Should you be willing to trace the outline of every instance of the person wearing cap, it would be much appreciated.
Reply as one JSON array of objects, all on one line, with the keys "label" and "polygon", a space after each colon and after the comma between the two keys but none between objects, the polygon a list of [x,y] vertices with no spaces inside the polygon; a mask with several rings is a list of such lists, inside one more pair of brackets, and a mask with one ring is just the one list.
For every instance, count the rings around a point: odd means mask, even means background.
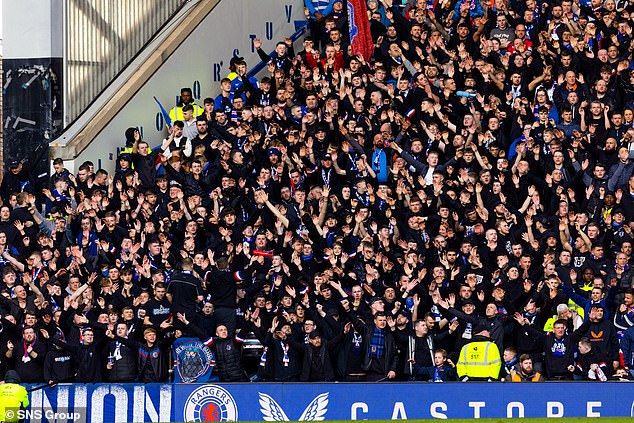
[{"label": "person wearing cap", "polygon": [[4,173],[0,187],[0,195],[4,204],[9,204],[9,201],[11,194],[23,192],[26,186],[32,184],[30,172],[30,169],[25,168],[23,162],[15,159],[8,161],[8,170]]},{"label": "person wearing cap", "polygon": [[300,349],[303,353],[302,370],[300,376],[300,381],[305,382],[330,382],[335,380],[335,376],[332,358],[334,351],[339,345],[344,336],[343,330],[333,338],[329,340],[324,339],[318,331],[314,330],[309,334],[307,343],[299,343],[295,342],[292,344],[294,348]]},{"label": "person wearing cap", "polygon": [[385,311],[385,304],[384,300],[380,297],[375,296],[371,298],[368,302],[369,310],[370,308],[370,313],[369,317],[373,318],[377,313],[384,313]]},{"label": "person wearing cap", "polygon": [[20,385],[21,382],[19,374],[14,370],[10,370],[5,374],[4,383],[0,383],[0,421],[5,422],[16,422],[21,421],[18,411],[27,409],[29,402],[28,394],[25,388]]},{"label": "person wearing cap", "polygon": [[131,151],[132,153],[132,147],[130,147],[129,151],[124,153],[120,153],[117,158],[116,169],[115,168],[114,178],[113,182],[116,184],[118,182],[125,183],[126,181],[131,182],[134,175],[133,169]]},{"label": "person wearing cap", "polygon": [[340,185],[340,175],[333,165],[334,158],[328,152],[322,156],[319,167],[318,165],[317,171],[313,173],[313,183],[319,187],[327,187],[329,192],[338,192]]},{"label": "person wearing cap", "polygon": [[102,371],[103,365],[102,360],[102,353],[103,343],[108,339],[105,337],[101,337],[99,343],[95,343],[95,330],[99,330],[103,333],[104,329],[98,324],[93,327],[85,327],[80,330],[80,345],[72,344],[62,338],[54,336],[51,341],[55,345],[71,353],[77,366],[76,382],[86,383],[101,382],[103,379]]},{"label": "person wearing cap", "polygon": [[[43,369],[44,381],[48,382],[51,386],[60,382],[72,382],[76,373],[77,365],[70,352],[53,343],[53,347],[47,352]],[[65,340],[64,335],[61,329],[56,329],[56,332],[48,332],[50,333],[54,333],[53,339]]]}]

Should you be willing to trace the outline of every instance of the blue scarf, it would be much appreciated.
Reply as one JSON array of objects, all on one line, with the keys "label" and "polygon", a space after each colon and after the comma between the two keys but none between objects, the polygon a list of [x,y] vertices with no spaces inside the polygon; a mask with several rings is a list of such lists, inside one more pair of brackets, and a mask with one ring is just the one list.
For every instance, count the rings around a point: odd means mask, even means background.
[{"label": "blue scarf", "polygon": [[516,357],[509,361],[505,361],[504,363],[506,368],[508,369],[512,367],[518,362],[518,358]]},{"label": "blue scarf", "polygon": [[384,354],[385,342],[385,336],[384,331],[380,329],[375,327],[370,344],[370,348],[369,355],[370,358],[382,358]]},{"label": "blue scarf", "polygon": [[439,372],[440,368],[439,366],[434,366],[434,369],[433,382],[443,382],[443,380]]}]

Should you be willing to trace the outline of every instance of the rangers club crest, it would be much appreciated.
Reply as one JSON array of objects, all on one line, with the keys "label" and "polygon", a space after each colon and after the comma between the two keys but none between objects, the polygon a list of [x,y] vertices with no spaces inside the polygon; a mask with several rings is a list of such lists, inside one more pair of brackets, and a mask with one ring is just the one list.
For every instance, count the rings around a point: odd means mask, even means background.
[{"label": "rangers club crest", "polygon": [[238,412],[236,402],[230,393],[221,387],[216,385],[205,385],[196,389],[190,394],[185,403],[184,414],[185,421],[190,422],[233,422],[238,420]]}]

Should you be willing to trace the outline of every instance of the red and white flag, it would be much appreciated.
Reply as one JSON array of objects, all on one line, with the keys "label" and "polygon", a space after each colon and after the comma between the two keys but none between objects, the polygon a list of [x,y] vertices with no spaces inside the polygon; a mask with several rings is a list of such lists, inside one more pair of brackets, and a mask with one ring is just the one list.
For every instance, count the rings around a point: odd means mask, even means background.
[{"label": "red and white flag", "polygon": [[347,4],[348,8],[349,29],[352,52],[353,55],[361,54],[367,62],[371,58],[373,51],[373,43],[370,30],[370,23],[368,18],[365,0],[348,0]]}]

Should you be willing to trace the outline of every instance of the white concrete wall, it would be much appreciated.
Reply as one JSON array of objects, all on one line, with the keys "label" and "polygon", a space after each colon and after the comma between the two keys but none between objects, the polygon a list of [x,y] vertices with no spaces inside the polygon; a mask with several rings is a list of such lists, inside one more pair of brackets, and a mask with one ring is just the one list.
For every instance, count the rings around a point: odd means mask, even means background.
[{"label": "white concrete wall", "polygon": [[63,42],[62,38],[63,12],[63,0],[2,0],[2,23],[3,59],[10,59],[61,57]]},{"label": "white concrete wall", "polygon": [[129,127],[140,127],[145,140],[149,141],[151,146],[159,145],[165,134],[164,127],[157,128],[157,114],[159,110],[153,98],[157,97],[168,110],[173,107],[182,87],[199,87],[200,98],[195,101],[200,105],[205,97],[215,97],[219,91],[219,81],[229,73],[229,60],[234,54],[245,58],[250,69],[261,61],[252,48],[251,34],[263,40],[263,49],[268,52],[273,51],[275,44],[294,33],[296,20],[305,20],[302,0],[223,0],[191,34],[177,51],[169,57],[145,86],[134,95],[130,101],[78,157],[66,166],[72,169],[88,159],[109,171],[114,170],[117,147],[124,147],[124,132]]}]

